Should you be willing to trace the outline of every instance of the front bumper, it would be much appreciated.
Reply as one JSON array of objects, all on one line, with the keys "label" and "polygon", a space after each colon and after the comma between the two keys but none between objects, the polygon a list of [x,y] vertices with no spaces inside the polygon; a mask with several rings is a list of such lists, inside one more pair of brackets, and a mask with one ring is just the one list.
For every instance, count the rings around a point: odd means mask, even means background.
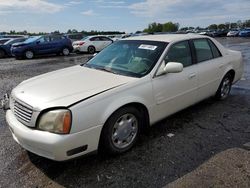
[{"label": "front bumper", "polygon": [[[61,135],[47,132],[29,128],[24,125],[18,121],[9,109],[6,113],[6,119],[11,131],[13,137],[15,141],[19,144],[25,149],[40,156],[54,160],[58,161],[62,161],[71,159],[88,153],[97,150],[98,148],[99,139],[101,131],[102,125],[93,127],[91,128],[77,133],[65,135]],[[69,156],[70,155],[66,154],[75,149],[83,146],[87,146],[86,150]]]},{"label": "front bumper", "polygon": [[18,57],[23,56],[23,52],[24,52],[22,49],[18,48],[11,48],[11,55],[15,57]]}]

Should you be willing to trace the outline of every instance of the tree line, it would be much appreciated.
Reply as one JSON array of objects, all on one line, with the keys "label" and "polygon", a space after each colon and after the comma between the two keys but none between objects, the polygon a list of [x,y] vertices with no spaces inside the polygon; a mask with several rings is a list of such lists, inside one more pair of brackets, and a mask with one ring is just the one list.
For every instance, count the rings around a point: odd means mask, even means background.
[{"label": "tree line", "polygon": [[[74,34],[91,35],[108,35],[121,34],[125,34],[125,32],[113,31],[97,31],[93,30],[89,31],[78,31],[75,29],[69,29],[66,33],[67,34]],[[32,36],[39,35],[54,34],[66,34],[64,33],[62,33],[58,30],[54,31],[50,33],[44,32],[39,32],[37,33],[33,32],[29,32],[25,30],[23,31],[19,31],[11,30],[8,32],[0,32],[0,34],[7,34],[24,35],[28,35]]]},{"label": "tree line", "polygon": [[[241,28],[240,29],[248,27],[250,27],[250,19],[248,20],[242,21],[240,20],[236,22],[229,23],[229,22],[218,24],[212,24],[206,27],[207,28],[195,27],[184,27],[180,28],[180,24],[178,23],[169,22],[165,23],[158,23],[154,22],[149,24],[147,28],[146,28],[142,31],[138,31],[135,33],[147,32],[145,33],[165,32],[175,32],[179,30],[181,31],[192,30],[203,30],[207,29],[211,30],[224,29]],[[99,31],[93,30],[89,31],[81,30],[83,31],[78,31],[75,29],[70,29],[65,33],[68,34],[75,34],[79,33],[83,35],[108,35],[121,34],[125,34],[125,32],[115,31]],[[32,32],[29,32],[25,30],[23,31],[18,31],[12,30],[8,32],[1,32],[0,34],[6,34],[27,35],[44,35],[49,33],[44,32],[40,32],[36,33]],[[50,33],[61,34],[63,34],[58,30],[55,31]]]},{"label": "tree line", "polygon": [[[220,24],[212,24],[207,27],[203,28],[199,27],[185,27],[179,28],[180,24],[178,23],[169,22],[165,23],[158,23],[154,22],[149,24],[147,28],[145,28],[142,32],[150,33],[161,32],[175,32],[179,30],[181,31],[192,30],[203,30],[208,29],[212,30],[223,29],[229,29],[238,28],[242,29],[243,28],[250,27],[250,20],[243,21],[243,23],[240,19],[239,21],[231,23],[228,22]],[[137,33],[140,33],[142,31],[137,31]]]}]

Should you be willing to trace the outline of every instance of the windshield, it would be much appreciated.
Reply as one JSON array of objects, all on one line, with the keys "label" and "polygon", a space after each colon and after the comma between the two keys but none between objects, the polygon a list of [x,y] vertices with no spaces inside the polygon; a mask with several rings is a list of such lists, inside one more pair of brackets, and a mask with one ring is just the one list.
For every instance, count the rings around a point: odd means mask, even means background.
[{"label": "windshield", "polygon": [[84,66],[91,68],[97,69],[127,76],[138,77],[142,77],[149,73],[155,65],[166,47],[168,43],[162,42],[151,41],[135,40],[126,40],[120,41],[114,43],[106,48],[87,63]]},{"label": "windshield", "polygon": [[24,41],[24,43],[29,43],[34,42],[42,36],[34,36],[32,37],[31,37]]}]

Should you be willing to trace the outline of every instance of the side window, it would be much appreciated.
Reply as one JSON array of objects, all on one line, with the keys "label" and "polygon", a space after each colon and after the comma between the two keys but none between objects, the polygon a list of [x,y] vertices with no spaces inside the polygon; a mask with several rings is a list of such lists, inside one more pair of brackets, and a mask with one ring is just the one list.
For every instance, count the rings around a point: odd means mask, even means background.
[{"label": "side window", "polygon": [[49,37],[47,36],[43,36],[45,37],[41,37],[38,41],[40,41],[40,43],[45,43],[50,41]]},{"label": "side window", "polygon": [[62,39],[62,37],[60,36],[51,36],[51,41],[58,41]]},{"label": "side window", "polygon": [[196,51],[197,59],[198,62],[200,62],[208,60],[213,59],[213,55],[209,44],[207,40],[205,39],[197,39],[192,42],[194,42],[194,46]]},{"label": "side window", "polygon": [[183,64],[183,67],[186,67],[192,65],[192,58],[190,49],[188,41],[182,41],[184,42],[180,42],[171,46],[170,50],[168,52],[167,56],[165,58],[165,63],[167,64],[169,62],[178,62]]},{"label": "side window", "polygon": [[220,52],[213,42],[210,40],[208,40],[209,43],[213,53],[214,58],[217,58],[222,56]]},{"label": "side window", "polygon": [[110,41],[112,40],[106,37],[101,37],[101,40],[104,41]]},{"label": "side window", "polygon": [[91,41],[98,41],[102,40],[98,37],[94,37],[89,40]]}]

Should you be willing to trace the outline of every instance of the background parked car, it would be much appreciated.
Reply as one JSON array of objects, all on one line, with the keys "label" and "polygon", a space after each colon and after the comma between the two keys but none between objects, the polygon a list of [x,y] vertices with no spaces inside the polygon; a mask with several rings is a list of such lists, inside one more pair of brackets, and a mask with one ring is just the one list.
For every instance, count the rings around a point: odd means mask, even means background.
[{"label": "background parked car", "polygon": [[3,44],[8,41],[12,39],[10,38],[0,38],[0,44]]},{"label": "background parked car", "polygon": [[245,29],[241,31],[240,30],[239,36],[242,37],[250,37],[250,28],[247,28]]},{"label": "background parked car", "polygon": [[0,35],[0,38],[18,38],[27,37],[29,36],[21,35]]},{"label": "background parked car", "polygon": [[231,29],[233,30],[230,30],[227,34],[228,37],[235,37],[239,35],[240,31],[241,30],[235,29]]},{"label": "background parked car", "polygon": [[113,40],[105,36],[88,36],[79,41],[73,42],[73,45],[74,51],[79,52],[87,52],[91,54],[95,54],[94,53],[102,50],[106,47],[112,43],[113,43]]},{"label": "background parked car", "polygon": [[60,35],[45,35],[43,36],[39,36],[31,37],[23,42],[14,44],[12,45],[11,52],[16,58],[20,58],[24,57],[28,59],[32,59],[35,55],[54,54],[60,55],[61,53],[66,56],[70,54],[73,50],[72,44],[70,39],[64,36]]},{"label": "background parked car", "polygon": [[72,42],[80,40],[84,37],[86,37],[81,33],[75,33],[71,34],[66,34],[66,35]]},{"label": "background parked car", "polygon": [[25,41],[27,38],[16,38],[12,39],[7,39],[9,40],[4,43],[5,44],[0,44],[0,58],[2,58],[8,56],[10,56],[8,57],[12,56],[11,51],[11,46],[15,43],[17,43]]}]

